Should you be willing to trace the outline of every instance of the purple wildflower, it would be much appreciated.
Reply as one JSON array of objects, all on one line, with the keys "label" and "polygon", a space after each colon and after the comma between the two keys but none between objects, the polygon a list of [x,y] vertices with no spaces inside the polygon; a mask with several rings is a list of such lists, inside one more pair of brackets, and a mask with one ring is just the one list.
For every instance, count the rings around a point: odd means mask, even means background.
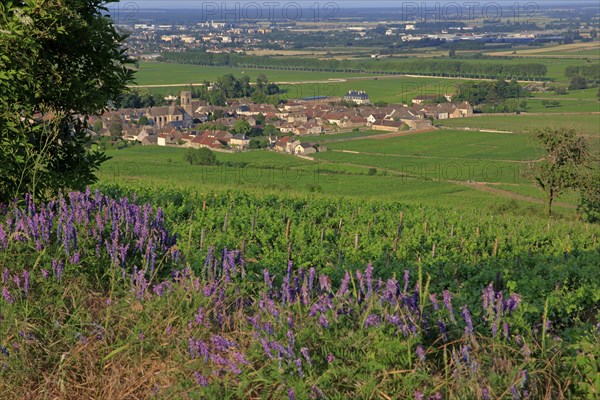
[{"label": "purple wildflower", "polygon": [[461,354],[463,362],[467,364],[468,366],[470,363],[470,347],[468,346],[462,346],[461,349]]},{"label": "purple wildflower", "polygon": [[[357,270],[355,274],[359,283],[360,291],[360,293],[364,293],[365,291],[364,282],[364,278],[361,272]],[[359,295],[360,297],[360,294]]]},{"label": "purple wildflower", "polygon": [[234,342],[226,339],[221,336],[217,335],[214,335],[211,337],[211,341],[215,348],[219,351],[226,351],[230,348],[235,347],[238,345]]},{"label": "purple wildflower", "polygon": [[452,304],[452,295],[448,290],[444,290],[443,293],[443,301],[446,308],[451,317],[452,321],[454,321],[454,314]]},{"label": "purple wildflower", "polygon": [[204,311],[203,307],[199,307],[194,317],[195,317],[195,321],[197,325],[203,325],[205,322],[205,318]]},{"label": "purple wildflower", "polygon": [[250,365],[249,361],[247,361],[247,360],[243,354],[238,352],[234,352],[233,354],[236,361],[237,362],[240,364],[246,365]]},{"label": "purple wildflower", "polygon": [[444,342],[447,340],[447,329],[445,324],[440,318],[438,321],[438,326]]},{"label": "purple wildflower", "polygon": [[9,271],[6,267],[3,271],[2,276],[2,283],[7,283],[9,281],[10,275]]},{"label": "purple wildflower", "polygon": [[263,278],[265,281],[265,285],[267,285],[271,290],[273,287],[273,280],[272,280],[270,275],[269,274],[269,270],[265,269],[263,269]]},{"label": "purple wildflower", "polygon": [[414,394],[414,400],[424,400],[425,398],[425,396],[423,392],[419,391],[415,391]]},{"label": "purple wildflower", "polygon": [[319,279],[320,288],[322,291],[331,292],[330,280],[329,276],[325,275],[321,275],[320,274]]},{"label": "purple wildflower", "polygon": [[64,263],[63,261],[57,262],[54,258],[52,261],[52,267],[54,274],[59,282],[61,281],[62,274],[63,274],[64,267]]},{"label": "purple wildflower", "polygon": [[23,284],[23,288],[26,296],[27,295],[28,295],[30,287],[30,275],[28,271],[26,270],[25,269],[22,273],[23,280],[24,280]]},{"label": "purple wildflower", "polygon": [[329,363],[333,363],[335,360],[335,356],[332,354],[330,352],[327,356],[327,362]]},{"label": "purple wildflower", "polygon": [[14,303],[14,300],[11,295],[7,287],[3,287],[2,292],[2,294],[4,298],[7,303],[12,304]]},{"label": "purple wildflower", "polygon": [[367,288],[366,298],[370,298],[372,294],[373,290],[372,277],[373,268],[371,263],[370,262],[367,266],[365,273]]},{"label": "purple wildflower", "polygon": [[365,320],[364,324],[365,328],[367,328],[373,326],[375,327],[379,325],[380,324],[380,320],[379,316],[373,314],[369,314]]},{"label": "purple wildflower", "polygon": [[298,374],[301,376],[299,377],[304,377],[304,373],[302,367],[302,360],[299,358],[295,360],[296,368],[297,366]]},{"label": "purple wildflower", "polygon": [[519,400],[520,398],[519,392],[515,386],[512,386],[510,389],[512,396],[513,400]]},{"label": "purple wildflower", "polygon": [[6,233],[4,229],[3,224],[0,223],[0,246],[4,247],[2,248],[7,248],[8,244],[6,237]]},{"label": "purple wildflower", "polygon": [[326,317],[325,317],[322,313],[318,319],[318,323],[324,328],[328,328],[329,326],[329,322]]},{"label": "purple wildflower", "polygon": [[425,362],[426,357],[425,356],[425,351],[422,345],[418,344],[416,348],[416,353],[417,357],[421,362]]},{"label": "purple wildflower", "polygon": [[482,390],[482,399],[485,400],[489,400],[490,398],[489,390],[487,388],[483,387]]},{"label": "purple wildflower", "polygon": [[293,388],[291,388],[288,390],[288,394],[289,400],[295,400],[295,393]]},{"label": "purple wildflower", "polygon": [[462,315],[464,320],[466,324],[465,329],[465,333],[470,336],[473,332],[473,324],[470,312],[469,311],[467,306],[465,305],[462,309]]},{"label": "purple wildflower", "polygon": [[521,388],[522,388],[527,384],[528,378],[528,372],[525,368],[523,371],[522,369],[522,378]]},{"label": "purple wildflower", "polygon": [[482,306],[484,310],[488,310],[488,309],[493,303],[495,297],[495,293],[491,282],[483,291],[482,296]]},{"label": "purple wildflower", "polygon": [[509,323],[505,322],[503,324],[503,331],[504,337],[507,341],[509,339],[510,333],[510,327]]},{"label": "purple wildflower", "polygon": [[195,379],[197,384],[200,386],[206,387],[208,384],[207,380],[206,379],[200,372],[196,371],[194,373],[194,379]]},{"label": "purple wildflower", "polygon": [[341,282],[340,287],[336,295],[338,297],[343,297],[348,291],[348,287],[350,279],[350,275],[348,271],[346,271],[344,277]]},{"label": "purple wildflower", "polygon": [[263,349],[263,350],[268,357],[272,359],[273,357],[269,344],[269,343],[266,339],[262,338],[261,337],[260,342]]},{"label": "purple wildflower", "polygon": [[431,294],[430,295],[430,300],[432,304],[435,311],[439,311],[439,307],[436,295],[437,294],[433,293]]},{"label": "purple wildflower", "polygon": [[309,352],[307,348],[306,347],[302,347],[300,350],[300,351],[302,355],[305,359],[308,364],[311,365],[313,365],[312,364]]},{"label": "purple wildflower", "polygon": [[398,289],[397,282],[395,279],[388,279],[382,298],[392,304],[396,304],[396,297]]},{"label": "purple wildflower", "polygon": [[507,311],[510,313],[515,311],[520,303],[521,299],[521,297],[517,294],[511,294],[511,295],[507,301],[506,304]]},{"label": "purple wildflower", "polygon": [[191,336],[188,340],[188,351],[191,359],[195,359],[196,357],[196,343],[195,341]]}]

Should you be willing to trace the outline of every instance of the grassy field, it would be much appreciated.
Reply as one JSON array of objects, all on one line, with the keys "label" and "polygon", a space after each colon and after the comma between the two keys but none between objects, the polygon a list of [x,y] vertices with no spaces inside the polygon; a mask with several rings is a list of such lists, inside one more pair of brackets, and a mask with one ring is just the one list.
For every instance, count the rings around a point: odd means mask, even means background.
[{"label": "grassy field", "polygon": [[581,100],[574,99],[553,97],[551,101],[557,101],[561,104],[557,107],[547,107],[542,104],[543,99],[527,99],[527,112],[536,113],[567,113],[590,112],[600,112],[600,103],[597,99]]},{"label": "grassy field", "polygon": [[[281,97],[288,99],[321,96],[342,96],[351,90],[363,90],[367,92],[373,101],[384,101],[392,103],[409,103],[415,96],[437,94],[441,95],[454,93],[461,80],[452,79],[409,77],[378,77],[369,78],[364,75],[359,76],[363,79],[349,79],[344,81],[316,82],[309,83],[313,78],[318,81],[323,75],[317,75],[311,78],[306,78],[307,83],[286,83],[278,85],[286,92]],[[162,96],[173,95],[178,95],[180,91],[186,89],[185,85],[180,86],[158,87],[152,87],[146,88],[153,94]],[[263,72],[271,81],[275,81],[273,73],[283,72],[292,73],[288,71],[256,70],[254,72]],[[297,80],[293,82],[301,82],[302,76],[289,77]],[[148,81],[141,81],[138,76],[138,83],[146,86]],[[305,72],[303,76],[308,77],[309,72]],[[183,84],[184,82],[173,82]]]},{"label": "grassy field", "polygon": [[[538,153],[526,136],[455,131],[437,131],[418,135],[385,139],[366,138],[362,140],[332,142],[326,143],[330,151],[317,154],[315,162],[267,151],[259,151],[240,153],[216,153],[220,166],[191,166],[183,161],[185,149],[137,146],[107,152],[113,158],[103,165],[99,175],[101,182],[115,182],[208,190],[217,189],[241,189],[254,193],[283,193],[296,196],[336,196],[413,201],[429,205],[442,204],[459,209],[508,209],[512,212],[541,212],[542,206],[456,184],[452,181],[469,181],[515,183],[525,186],[530,185],[520,174],[524,160],[536,157]],[[360,133],[350,132],[334,135],[323,135],[309,140],[336,140],[351,138]],[[360,151],[368,154],[343,153],[338,150]],[[570,214],[573,210],[563,209],[559,212]],[[359,134],[366,135],[379,133],[372,131]]]},{"label": "grassy field", "polygon": [[523,114],[519,115],[488,115],[469,118],[441,120],[435,122],[446,127],[459,127],[479,129],[501,130],[505,131],[526,132],[545,126],[573,128],[584,134],[598,137],[600,133],[600,115],[530,115]]},{"label": "grassy field", "polygon": [[570,99],[581,100],[596,100],[598,103],[598,88],[587,88],[589,89],[577,90],[572,90],[567,93],[563,95],[558,95],[552,92],[541,92],[533,93],[534,98],[544,98],[556,100]]},{"label": "grassy field", "polygon": [[536,158],[539,154],[538,148],[531,142],[528,136],[520,134],[510,134],[442,130],[402,137],[390,138],[382,140],[363,140],[330,144],[329,148],[339,150],[345,150],[392,155],[402,155],[418,157],[431,157],[453,159],[471,159],[504,160],[518,161]]},{"label": "grassy field", "polygon": [[415,77],[403,77],[383,78],[382,77],[358,80],[349,80],[345,82],[338,82],[311,84],[302,84],[283,86],[287,91],[285,98],[293,98],[315,96],[340,96],[345,94],[350,90],[362,90],[367,92],[373,101],[385,101],[391,103],[408,103],[415,97],[421,95],[436,95],[453,94],[461,81],[456,79],[427,78]]},{"label": "grassy field", "polygon": [[139,85],[162,85],[200,83],[204,81],[213,81],[222,76],[228,74],[232,74],[239,78],[247,74],[254,81],[259,74],[264,73],[268,77],[270,81],[279,82],[296,82],[322,80],[326,80],[332,78],[342,78],[354,76],[363,76],[358,74],[319,72],[291,71],[259,69],[219,67],[168,63],[146,62],[140,62],[140,67],[136,74],[136,83]]}]

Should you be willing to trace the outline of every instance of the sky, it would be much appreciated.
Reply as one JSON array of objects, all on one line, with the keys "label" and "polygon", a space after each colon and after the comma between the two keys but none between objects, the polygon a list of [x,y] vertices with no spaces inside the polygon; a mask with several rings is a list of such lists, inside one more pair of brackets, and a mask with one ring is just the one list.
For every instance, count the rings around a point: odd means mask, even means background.
[{"label": "sky", "polygon": [[[242,4],[247,3],[255,3],[260,5],[270,3],[283,5],[294,2],[303,5],[309,5],[317,3],[323,5],[331,2],[335,3],[340,7],[381,7],[385,6],[402,7],[402,3],[411,3],[415,4],[429,3],[431,4],[438,3],[442,4],[453,3],[461,5],[471,3],[482,5],[490,3],[511,4],[517,3],[524,4],[528,3],[564,5],[573,0],[538,0],[536,1],[524,0],[422,0],[323,0],[121,0],[121,3],[134,2],[141,8],[202,8],[203,3],[238,3]],[[594,0],[578,0],[577,3],[594,3]]]}]

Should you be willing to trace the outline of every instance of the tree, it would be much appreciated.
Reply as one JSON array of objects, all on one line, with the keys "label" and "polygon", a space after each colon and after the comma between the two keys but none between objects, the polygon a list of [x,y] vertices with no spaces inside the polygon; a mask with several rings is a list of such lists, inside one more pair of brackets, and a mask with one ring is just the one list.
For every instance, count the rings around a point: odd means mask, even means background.
[{"label": "tree", "polygon": [[216,156],[210,149],[206,148],[201,148],[197,150],[197,164],[200,165],[214,165],[217,163]]},{"label": "tree", "polygon": [[246,135],[250,133],[252,131],[252,127],[251,126],[247,121],[243,120],[237,120],[234,125],[232,129],[232,132],[236,134],[242,134]]},{"label": "tree", "polygon": [[580,201],[578,207],[578,212],[582,217],[585,220],[589,222],[600,222],[600,164],[598,159],[595,159],[582,171],[579,182],[580,190]]},{"label": "tree", "polygon": [[141,115],[138,121],[138,125],[143,126],[143,125],[147,125],[149,121],[148,122],[148,118],[144,115]]},{"label": "tree", "polygon": [[587,81],[585,77],[580,76],[576,76],[571,79],[569,87],[570,90],[574,90],[585,89],[587,88]]},{"label": "tree", "polygon": [[121,119],[119,118],[115,118],[110,121],[109,127],[109,131],[112,137],[113,136],[121,136],[123,128]]},{"label": "tree", "polygon": [[590,155],[588,151],[586,142],[583,137],[577,135],[576,130],[561,128],[545,128],[533,132],[533,138],[541,144],[546,153],[543,159],[530,163],[525,170],[525,174],[538,188],[544,192],[546,199],[546,205],[545,210],[547,215],[551,214],[553,201],[566,189],[570,188],[578,190],[582,188],[582,177],[590,161]]},{"label": "tree", "polygon": [[95,173],[107,158],[104,153],[92,147],[86,116],[100,114],[110,103],[117,104],[121,94],[134,75],[126,66],[129,61],[125,50],[122,46],[126,37],[118,33],[111,20],[105,16],[107,0],[32,0],[0,3],[0,165],[0,202],[8,202],[28,191],[36,198],[47,198],[62,189],[82,189],[96,180]]},{"label": "tree", "polygon": [[189,148],[184,155],[184,160],[187,162],[191,165],[193,165],[197,164],[197,154],[196,149],[190,148]]},{"label": "tree", "polygon": [[103,126],[103,122],[100,118],[93,123],[92,130],[97,133],[98,133],[102,130]]},{"label": "tree", "polygon": [[206,148],[201,148],[197,149],[189,148],[186,152],[184,156],[184,160],[192,165],[214,165],[217,163],[216,156],[210,149]]},{"label": "tree", "polygon": [[279,132],[277,128],[273,125],[272,124],[268,124],[264,126],[263,131],[263,135],[268,136],[273,135]]}]

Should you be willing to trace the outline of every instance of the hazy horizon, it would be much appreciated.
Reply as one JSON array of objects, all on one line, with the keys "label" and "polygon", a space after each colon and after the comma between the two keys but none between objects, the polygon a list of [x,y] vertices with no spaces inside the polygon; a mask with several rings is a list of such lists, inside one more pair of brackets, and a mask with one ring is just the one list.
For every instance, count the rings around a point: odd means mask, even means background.
[{"label": "hazy horizon", "polygon": [[[197,0],[174,0],[170,1],[160,0],[147,0],[127,1],[122,0],[121,3],[125,4],[130,3],[135,3],[141,8],[145,8],[150,9],[154,8],[167,9],[171,8],[182,9],[189,9],[202,8],[202,4],[219,4],[252,3],[260,5],[266,5],[275,6],[293,3],[308,5],[334,3],[341,7],[354,8],[370,8],[375,7],[379,8],[384,7],[397,8],[402,6],[402,4],[447,4],[452,3],[462,5],[474,4],[481,7],[485,4],[493,3],[502,4],[514,4],[515,0],[476,1],[464,0],[466,1],[443,0],[434,1],[430,0],[402,1],[404,0],[374,0],[366,2],[363,0],[345,0],[341,1],[327,0],[295,0],[291,1],[285,0],[217,0],[213,1]],[[567,6],[564,0],[542,0],[542,1],[533,2],[539,5],[562,5]],[[577,4],[598,4],[598,2],[591,0],[576,0],[567,4],[570,6]],[[530,1],[523,1],[517,3],[533,3]]]}]

